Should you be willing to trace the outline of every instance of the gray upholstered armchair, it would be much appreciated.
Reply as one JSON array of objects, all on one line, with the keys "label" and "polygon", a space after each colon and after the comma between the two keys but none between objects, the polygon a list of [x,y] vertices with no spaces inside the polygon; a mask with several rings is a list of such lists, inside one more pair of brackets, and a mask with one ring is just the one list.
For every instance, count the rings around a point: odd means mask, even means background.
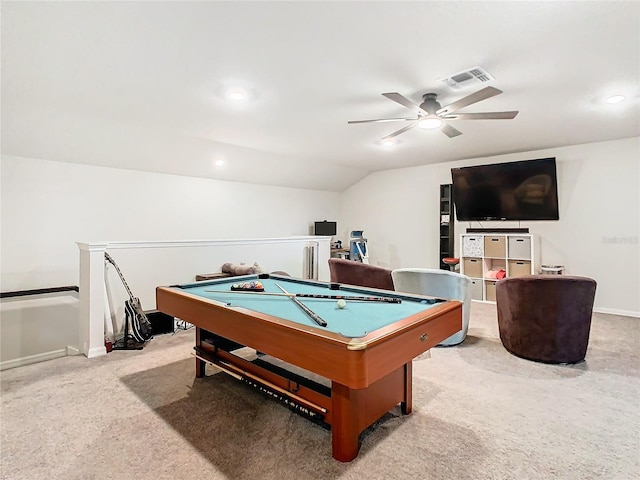
[{"label": "gray upholstered armchair", "polygon": [[393,269],[392,276],[395,290],[402,292],[419,294],[452,300],[458,300],[463,303],[462,312],[462,329],[438,345],[449,346],[460,344],[466,337],[468,330],[470,314],[471,294],[471,282],[470,278],[462,274],[440,269],[412,268]]},{"label": "gray upholstered armchair", "polygon": [[531,360],[549,363],[575,363],[584,359],[587,351],[592,313],[596,288],[596,281],[587,277],[552,275],[532,275],[520,277],[507,278],[496,283],[497,314],[500,338],[505,348],[514,355]]}]

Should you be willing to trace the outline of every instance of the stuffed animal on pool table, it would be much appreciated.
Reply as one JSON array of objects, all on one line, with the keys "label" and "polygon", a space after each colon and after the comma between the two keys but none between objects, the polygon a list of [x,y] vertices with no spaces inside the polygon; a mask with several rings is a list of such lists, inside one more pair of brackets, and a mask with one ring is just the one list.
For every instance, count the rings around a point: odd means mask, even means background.
[{"label": "stuffed animal on pool table", "polygon": [[256,261],[253,265],[248,265],[244,263],[226,263],[222,265],[221,270],[222,273],[228,273],[232,275],[241,275],[258,274],[264,272]]}]

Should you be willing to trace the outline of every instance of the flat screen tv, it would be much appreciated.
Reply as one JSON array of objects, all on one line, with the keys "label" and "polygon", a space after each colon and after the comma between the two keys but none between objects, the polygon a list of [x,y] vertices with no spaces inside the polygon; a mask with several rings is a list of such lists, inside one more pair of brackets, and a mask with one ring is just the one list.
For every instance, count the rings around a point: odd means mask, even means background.
[{"label": "flat screen tv", "polygon": [[333,221],[324,221],[314,222],[314,235],[331,236],[335,236],[337,232],[337,222]]},{"label": "flat screen tv", "polygon": [[524,220],[559,220],[556,166],[555,157],[531,160],[455,168],[451,169],[453,185],[453,197],[458,221],[507,220],[519,221]]}]

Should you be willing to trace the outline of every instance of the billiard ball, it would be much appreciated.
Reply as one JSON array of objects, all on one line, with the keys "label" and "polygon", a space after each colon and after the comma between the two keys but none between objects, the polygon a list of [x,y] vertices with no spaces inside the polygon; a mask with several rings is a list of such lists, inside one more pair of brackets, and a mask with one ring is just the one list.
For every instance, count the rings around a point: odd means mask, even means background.
[{"label": "billiard ball", "polygon": [[342,299],[341,299],[337,301],[337,307],[340,309],[344,309],[346,306],[346,301]]}]

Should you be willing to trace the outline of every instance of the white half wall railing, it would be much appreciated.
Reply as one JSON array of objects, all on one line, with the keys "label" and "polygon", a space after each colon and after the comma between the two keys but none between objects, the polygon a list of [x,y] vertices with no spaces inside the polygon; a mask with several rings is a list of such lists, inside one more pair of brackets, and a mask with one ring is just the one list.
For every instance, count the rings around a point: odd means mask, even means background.
[{"label": "white half wall railing", "polygon": [[155,290],[157,286],[194,282],[197,274],[219,272],[224,263],[245,263],[249,265],[258,264],[263,272],[284,271],[295,277],[329,281],[328,263],[331,237],[317,236],[294,236],[290,237],[248,239],[127,242],[77,242],[79,250],[79,351],[90,358],[106,354],[105,335],[114,335],[124,316],[124,305],[127,295],[114,269],[106,269],[104,252],[108,252],[120,268],[134,296],[139,297],[144,310],[155,310]]}]

